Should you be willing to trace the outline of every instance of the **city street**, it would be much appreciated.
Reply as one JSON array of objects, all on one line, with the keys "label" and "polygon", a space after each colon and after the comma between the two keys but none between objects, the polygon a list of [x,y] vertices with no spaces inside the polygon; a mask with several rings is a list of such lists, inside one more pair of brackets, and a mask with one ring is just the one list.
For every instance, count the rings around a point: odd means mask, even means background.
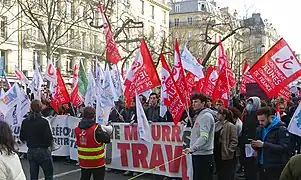
[{"label": "city street", "polygon": [[[76,166],[74,162],[70,163],[63,159],[55,159],[54,162],[54,179],[57,180],[78,180],[80,177],[80,170],[78,166]],[[126,180],[130,178],[130,176],[124,176],[123,177],[122,172],[107,172],[106,175],[106,180]],[[28,179],[30,178],[29,167],[28,161],[26,159],[22,159],[21,161],[22,163],[23,169],[26,175],[27,180]],[[137,178],[137,179],[142,180],[150,180],[154,179],[159,180],[157,176],[151,177],[153,176],[147,175],[149,176],[145,176]],[[44,175],[43,174],[42,169],[40,169],[39,180],[43,180]]]}]

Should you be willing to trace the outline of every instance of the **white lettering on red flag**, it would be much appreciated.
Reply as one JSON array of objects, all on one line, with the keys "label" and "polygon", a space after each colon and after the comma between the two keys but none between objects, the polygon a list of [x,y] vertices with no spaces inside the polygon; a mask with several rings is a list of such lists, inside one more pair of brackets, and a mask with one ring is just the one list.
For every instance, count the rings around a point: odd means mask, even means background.
[{"label": "white lettering on red flag", "polygon": [[132,65],[130,74],[125,81],[124,86],[125,84],[125,89],[124,96],[125,96],[127,100],[129,100],[134,97],[135,97],[135,93],[140,94],[157,86],[160,85],[160,80],[151,56],[147,46],[144,40],[142,40],[138,54],[135,60]]},{"label": "white lettering on red flag", "polygon": [[216,82],[218,78],[218,74],[214,66],[210,65],[208,69],[206,74],[203,87],[203,91],[202,92],[207,95],[210,96],[212,96],[216,83]]},{"label": "white lettering on red flag", "polygon": [[173,76],[171,76],[171,72],[169,67],[163,55],[161,53],[160,58],[162,65],[162,73],[161,71],[162,77],[162,89],[164,93],[164,96],[162,97],[166,97],[163,100],[164,105],[168,107],[171,114],[173,118],[175,124],[177,124],[179,121],[181,117],[184,110],[184,106],[180,97],[180,92],[175,83]]},{"label": "white lettering on red flag", "polygon": [[289,83],[293,81],[301,75],[301,67],[299,62],[287,43],[282,37],[264,56],[263,56],[253,65],[249,71],[261,88],[265,91],[269,98],[274,96],[276,97],[281,89],[284,89]]},{"label": "white lettering on red flag", "polygon": [[113,37],[112,32],[110,28],[103,10],[101,3],[99,1],[99,7],[102,17],[103,21],[103,25],[105,33],[106,41],[106,54],[107,58],[111,63],[116,64],[120,61],[121,57],[118,50],[117,45]]}]

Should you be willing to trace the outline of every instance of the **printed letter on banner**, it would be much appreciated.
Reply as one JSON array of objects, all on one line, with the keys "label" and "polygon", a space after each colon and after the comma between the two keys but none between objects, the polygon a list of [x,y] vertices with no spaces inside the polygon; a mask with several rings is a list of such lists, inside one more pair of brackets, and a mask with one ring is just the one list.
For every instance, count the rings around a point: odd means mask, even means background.
[{"label": "printed letter on banner", "polygon": [[283,38],[282,38],[263,56],[255,63],[249,71],[256,81],[260,86],[266,93],[270,98],[278,95],[280,90],[284,89],[289,83],[293,81],[301,75],[301,67],[296,57],[289,46]]}]

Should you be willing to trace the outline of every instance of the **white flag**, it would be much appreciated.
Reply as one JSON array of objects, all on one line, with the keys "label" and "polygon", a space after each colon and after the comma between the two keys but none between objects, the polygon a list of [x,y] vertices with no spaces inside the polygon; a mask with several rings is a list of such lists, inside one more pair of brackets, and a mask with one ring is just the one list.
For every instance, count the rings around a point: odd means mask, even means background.
[{"label": "white flag", "polygon": [[113,83],[111,77],[111,75],[108,69],[107,71],[106,69],[105,74],[105,78],[103,84],[103,92],[101,94],[102,101],[104,105],[105,106],[109,106],[113,107],[115,105],[114,102],[117,99],[118,100]]},{"label": "white flag", "polygon": [[292,133],[293,134],[297,135],[301,137],[301,101],[297,108],[295,112],[294,113],[293,117],[291,119],[290,123],[288,127],[288,131]]},{"label": "white flag", "polygon": [[108,123],[109,117],[111,110],[112,106],[104,106],[102,102],[102,98],[99,96],[97,96],[96,105],[96,122],[101,125],[107,125]]},{"label": "white flag", "polygon": [[195,59],[191,53],[187,48],[186,43],[183,50],[183,51],[181,55],[182,64],[184,69],[192,73],[199,78],[199,79],[204,78],[203,67],[202,65],[198,63],[196,59]]},{"label": "white flag", "polygon": [[85,106],[91,106],[93,107],[94,102],[95,104],[96,98],[96,83],[92,72],[90,72],[88,78],[88,84],[85,96],[85,100],[84,102]]},{"label": "white flag", "polygon": [[47,72],[46,72],[44,77],[49,81],[53,83],[56,83],[57,78],[56,75],[56,70],[53,64],[48,64],[47,68]]},{"label": "white flag", "polygon": [[18,104],[19,101],[18,96],[17,84],[15,83],[5,94],[0,100],[0,110],[5,117],[9,111]]},{"label": "white flag", "polygon": [[115,63],[112,67],[111,73],[112,77],[112,81],[115,88],[116,96],[117,94],[118,99],[115,99],[115,101],[118,101],[119,97],[121,97],[123,94],[123,86],[122,86],[123,84],[121,80],[122,79],[121,74],[119,70],[117,65]]},{"label": "white flag", "polygon": [[97,86],[101,86],[101,84],[102,84],[104,80],[104,75],[105,77],[103,69],[97,64],[96,67],[96,78],[95,76],[96,80],[96,84]]},{"label": "white flag", "polygon": [[14,68],[16,76],[18,80],[19,80],[27,85],[29,85],[29,83],[30,83],[28,79],[24,74],[24,73],[17,68],[17,66],[15,66],[15,70]]},{"label": "white flag", "polygon": [[31,84],[30,83],[29,87],[31,91],[34,95],[35,100],[36,99],[41,100],[41,88],[43,83],[43,79],[40,73],[38,61],[37,63],[37,60],[35,60],[35,68]]},{"label": "white flag", "polygon": [[139,138],[147,142],[151,142],[152,140],[151,131],[150,126],[147,119],[142,105],[139,99],[139,97],[136,93],[136,108],[137,114],[138,130],[138,134]]}]

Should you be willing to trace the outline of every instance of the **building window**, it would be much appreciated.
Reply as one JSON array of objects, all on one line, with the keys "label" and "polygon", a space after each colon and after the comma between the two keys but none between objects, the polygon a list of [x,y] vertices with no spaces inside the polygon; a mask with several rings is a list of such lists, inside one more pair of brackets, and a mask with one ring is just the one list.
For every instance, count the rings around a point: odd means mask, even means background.
[{"label": "building window", "polygon": [[83,50],[87,47],[85,47],[86,36],[86,32],[82,32],[81,37],[81,47]]},{"label": "building window", "polygon": [[175,11],[176,13],[180,12],[180,4],[176,4],[175,7]]},{"label": "building window", "polygon": [[153,5],[151,5],[151,10],[152,11],[151,14],[152,12],[151,17],[153,20],[155,15],[154,16],[155,13],[155,9]]},{"label": "building window", "polygon": [[71,57],[67,57],[66,59],[65,72],[68,73],[72,71],[72,58]]},{"label": "building window", "polygon": [[144,15],[144,0],[140,0],[141,4],[141,14]]},{"label": "building window", "polygon": [[201,4],[201,10],[204,11],[206,10],[205,5],[206,4]]},{"label": "building window", "polygon": [[179,26],[179,19],[177,18],[178,19],[174,19],[175,25],[176,27]]},{"label": "building window", "polygon": [[3,0],[3,4],[7,6],[9,6],[11,4],[11,0]]},{"label": "building window", "polygon": [[152,26],[150,26],[150,38],[153,39],[154,37],[154,27]]},{"label": "building window", "polygon": [[188,17],[188,25],[192,25],[192,21],[193,21],[192,17]]},{"label": "building window", "polygon": [[166,24],[166,13],[167,12],[163,11],[163,23]]},{"label": "building window", "polygon": [[1,22],[0,26],[1,26],[0,29],[1,27],[0,37],[5,38],[6,38],[7,28],[7,17],[3,16],[2,16],[0,20],[0,24]]},{"label": "building window", "polygon": [[93,45],[98,45],[98,36],[97,35],[93,35]]},{"label": "building window", "polygon": [[187,39],[190,40],[191,38],[191,31],[188,31],[187,34]]},{"label": "building window", "polygon": [[0,50],[1,54],[0,52],[0,68],[1,72],[0,70],[0,75],[3,76],[3,71],[7,72],[8,70],[8,62],[6,56],[7,58],[6,53],[6,51],[2,50]]},{"label": "building window", "polygon": [[70,8],[71,12],[71,19],[74,20],[75,18],[75,7],[74,2],[70,2],[71,6],[71,10]]}]

